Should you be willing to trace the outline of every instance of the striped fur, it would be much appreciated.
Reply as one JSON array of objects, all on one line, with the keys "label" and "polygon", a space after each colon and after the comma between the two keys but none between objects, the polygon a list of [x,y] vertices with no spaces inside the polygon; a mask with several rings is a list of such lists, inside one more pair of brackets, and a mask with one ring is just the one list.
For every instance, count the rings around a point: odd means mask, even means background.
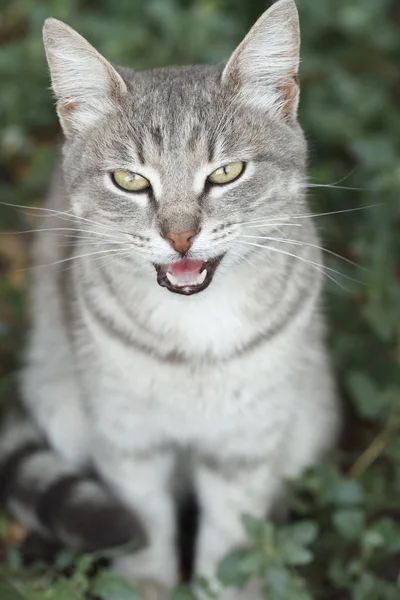
[{"label": "striped fur", "polygon": [[[35,243],[32,289],[32,327],[21,377],[22,400],[44,438],[26,424],[11,425],[2,438],[0,456],[7,504],[24,523],[75,547],[94,548],[134,539],[141,549],[118,557],[113,568],[133,582],[141,581],[144,590],[168,590],[178,582],[176,498],[194,489],[200,512],[193,574],[210,578],[216,587],[216,566],[229,551],[246,543],[241,514],[270,515],[284,494],[285,481],[316,462],[335,442],[339,420],[337,397],[325,340],[325,326],[321,304],[324,269],[319,239],[305,196],[307,148],[297,117],[298,15],[293,0],[280,0],[258,22],[226,65],[172,68],[141,72],[111,66],[83,38],[61,23],[50,20],[45,25],[45,41],[60,117],[67,138],[63,150],[62,170],[57,170]],[[162,233],[194,232],[186,256],[206,271],[207,289],[198,287],[189,298],[167,284],[165,270],[182,258]],[[149,179],[150,187],[139,193],[130,193],[113,183],[112,171],[128,170]],[[223,185],[212,185],[208,175],[234,161],[245,163],[239,178]],[[232,597],[261,598],[257,586]],[[224,590],[220,600],[232,600],[231,591]],[[98,479],[86,475],[88,468]]]},{"label": "striped fur", "polygon": [[131,543],[139,547],[145,544],[145,537],[141,523],[127,510],[94,478],[67,465],[54,451],[30,422],[19,419],[8,422],[0,439],[0,503],[8,507],[23,524],[51,540],[56,540],[69,547],[82,551],[92,551]]}]

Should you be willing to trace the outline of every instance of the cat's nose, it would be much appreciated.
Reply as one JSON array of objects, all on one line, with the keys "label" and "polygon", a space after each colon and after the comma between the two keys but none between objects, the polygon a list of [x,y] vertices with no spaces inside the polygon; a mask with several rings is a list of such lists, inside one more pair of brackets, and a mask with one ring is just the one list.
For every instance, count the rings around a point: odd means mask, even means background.
[{"label": "cat's nose", "polygon": [[189,250],[192,245],[192,240],[197,234],[197,232],[193,230],[189,230],[182,232],[168,232],[163,236],[171,245],[176,251],[183,255]]}]

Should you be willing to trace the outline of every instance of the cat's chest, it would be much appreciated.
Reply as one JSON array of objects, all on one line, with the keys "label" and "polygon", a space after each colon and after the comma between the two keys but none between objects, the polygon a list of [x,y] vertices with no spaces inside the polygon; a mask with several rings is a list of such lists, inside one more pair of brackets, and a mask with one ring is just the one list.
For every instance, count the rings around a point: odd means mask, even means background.
[{"label": "cat's chest", "polygon": [[295,386],[293,375],[297,331],[290,326],[281,336],[263,338],[263,329],[268,326],[268,312],[264,322],[252,319],[252,302],[246,289],[236,285],[236,294],[228,296],[223,289],[217,294],[205,295],[198,299],[189,298],[182,309],[182,300],[171,295],[151,294],[146,302],[127,302],[125,296],[123,310],[117,298],[93,294],[80,302],[81,318],[84,325],[80,335],[84,342],[78,349],[81,363],[85,365],[83,373],[88,407],[94,424],[109,438],[137,445],[141,437],[145,447],[151,436],[155,440],[171,438],[182,443],[190,443],[205,436],[218,440],[223,428],[236,430],[247,422],[250,429],[267,424],[273,429],[281,417],[291,393],[289,388]]},{"label": "cat's chest", "polygon": [[172,293],[159,286],[152,280],[137,280],[134,285],[127,285],[126,278],[112,280],[108,286],[104,285],[99,274],[84,285],[78,284],[77,294],[81,319],[89,330],[95,346],[99,350],[108,345],[108,339],[115,337],[127,346],[139,348],[160,357],[188,357],[199,362],[226,359],[238,352],[268,327],[272,318],[266,295],[260,296],[259,281],[243,282],[240,273],[232,273],[213,282],[213,287],[199,294],[187,297]]},{"label": "cat's chest", "polygon": [[[107,344],[102,346],[89,362],[89,368],[85,370],[88,407],[93,424],[108,438],[126,446],[146,446],[163,439],[192,444],[206,438],[215,443],[225,431],[266,427],[273,430],[282,419],[291,395],[287,352],[278,343],[271,354],[263,345],[232,360],[197,363],[179,362],[173,357],[169,360],[161,360],[142,350],[128,347],[116,338],[109,338]],[[291,382],[295,385],[292,372]]]}]

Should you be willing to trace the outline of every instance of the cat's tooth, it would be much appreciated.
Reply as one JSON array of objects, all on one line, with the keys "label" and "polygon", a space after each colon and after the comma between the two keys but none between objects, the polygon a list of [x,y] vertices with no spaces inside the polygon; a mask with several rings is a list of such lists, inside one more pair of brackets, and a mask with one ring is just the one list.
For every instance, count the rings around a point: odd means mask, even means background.
[{"label": "cat's tooth", "polygon": [[171,284],[175,286],[179,285],[178,284],[178,279],[173,275],[167,271],[166,276]]},{"label": "cat's tooth", "polygon": [[196,284],[200,285],[204,282],[207,275],[207,271],[208,270],[204,269],[197,278]]}]

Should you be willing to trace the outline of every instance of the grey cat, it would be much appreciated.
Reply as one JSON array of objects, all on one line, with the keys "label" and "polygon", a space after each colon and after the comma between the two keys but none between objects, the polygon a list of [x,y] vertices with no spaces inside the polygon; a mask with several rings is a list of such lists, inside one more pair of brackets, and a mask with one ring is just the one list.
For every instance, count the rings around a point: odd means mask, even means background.
[{"label": "grey cat", "polygon": [[[306,201],[306,142],[297,120],[299,44],[298,14],[293,0],[280,0],[264,13],[225,65],[158,69],[142,72],[112,66],[84,38],[56,19],[47,19],[43,37],[64,138],[62,169],[57,171],[35,246],[35,268],[32,286],[33,322],[20,389],[31,420],[9,422],[1,438],[3,493],[16,516],[26,525],[75,547],[92,549],[136,540],[139,550],[116,559],[114,569],[146,589],[168,590],[178,582],[175,506],[176,496],[194,488],[200,507],[200,522],[196,545],[194,573],[216,582],[216,566],[229,551],[246,543],[241,515],[267,516],[282,496],[285,479],[296,477],[334,444],[339,422],[338,404],[325,341],[321,294],[324,273],[318,237]],[[231,598],[235,593],[222,589],[221,598]]]}]

